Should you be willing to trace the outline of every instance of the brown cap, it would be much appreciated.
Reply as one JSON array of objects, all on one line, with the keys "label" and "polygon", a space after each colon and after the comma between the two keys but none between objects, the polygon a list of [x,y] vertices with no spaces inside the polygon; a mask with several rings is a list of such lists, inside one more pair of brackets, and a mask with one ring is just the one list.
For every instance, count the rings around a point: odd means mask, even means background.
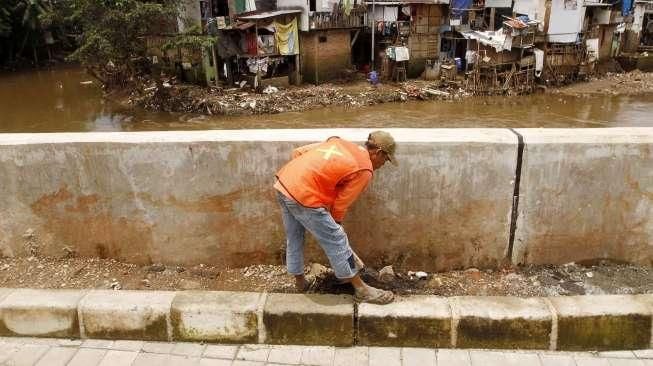
[{"label": "brown cap", "polygon": [[394,138],[388,133],[384,131],[379,130],[373,132],[369,134],[367,142],[367,146],[378,148],[387,154],[388,158],[393,165],[399,165],[395,157],[396,144]]}]

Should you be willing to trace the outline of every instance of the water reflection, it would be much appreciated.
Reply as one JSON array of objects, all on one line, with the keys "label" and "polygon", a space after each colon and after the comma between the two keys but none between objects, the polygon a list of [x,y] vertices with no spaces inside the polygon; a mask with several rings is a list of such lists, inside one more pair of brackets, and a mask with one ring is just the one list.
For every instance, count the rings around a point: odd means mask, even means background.
[{"label": "water reflection", "polygon": [[449,102],[416,102],[401,104],[388,104],[357,109],[329,108],[297,113],[293,112],[275,115],[228,117],[196,115],[192,114],[151,112],[123,108],[102,98],[102,94],[97,85],[81,83],[92,79],[77,68],[66,68],[49,71],[30,71],[0,75],[0,132],[117,131],[270,128],[368,127],[600,127],[623,126],[653,126],[653,119],[650,114],[653,106],[653,95],[627,96],[572,97],[553,95],[540,95],[525,97],[503,98],[499,97],[471,99],[461,103]]}]

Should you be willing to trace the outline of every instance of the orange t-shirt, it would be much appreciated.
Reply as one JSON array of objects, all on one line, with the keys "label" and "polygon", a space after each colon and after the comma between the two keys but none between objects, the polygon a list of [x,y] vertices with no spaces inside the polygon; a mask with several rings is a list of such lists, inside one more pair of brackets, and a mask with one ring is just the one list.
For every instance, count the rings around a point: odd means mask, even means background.
[{"label": "orange t-shirt", "polygon": [[335,137],[323,142],[303,146],[294,150],[292,154],[292,160],[279,170],[274,188],[290,198],[307,207],[323,207],[329,210],[334,219],[338,222],[342,221],[349,207],[367,187],[373,176],[372,166],[367,150],[351,142]]}]

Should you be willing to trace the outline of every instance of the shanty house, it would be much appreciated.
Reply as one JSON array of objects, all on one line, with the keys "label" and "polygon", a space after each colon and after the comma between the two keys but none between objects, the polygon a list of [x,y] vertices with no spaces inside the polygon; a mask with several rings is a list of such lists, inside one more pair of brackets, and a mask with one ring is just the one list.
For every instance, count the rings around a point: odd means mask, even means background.
[{"label": "shanty house", "polygon": [[301,50],[301,72],[303,81],[316,84],[340,78],[346,70],[352,70],[352,49],[360,40],[359,35],[365,24],[365,7],[359,2],[353,0],[346,2],[331,0],[277,0],[277,8],[282,9],[300,9],[299,23]]},{"label": "shanty house", "polygon": [[446,25],[448,0],[413,0],[391,1],[367,1],[368,12],[367,16],[370,34],[373,32],[374,45],[374,62],[384,78],[399,77],[398,68],[405,77],[419,77],[424,71],[427,63],[434,62],[439,59],[442,27]]},{"label": "shanty house", "polygon": [[537,25],[537,21],[527,21],[516,18],[510,18],[505,21],[500,29],[495,31],[469,31],[461,33],[468,41],[465,62],[467,89],[477,95],[487,95],[511,93],[529,93],[533,89],[536,75],[536,71],[542,71],[543,52],[534,48],[535,32]]},{"label": "shanty house", "polygon": [[632,22],[627,25],[625,35],[626,35],[622,49],[626,52],[630,53],[634,53],[639,51],[644,52],[648,52],[653,51],[653,1],[649,0],[637,0],[634,5]]},{"label": "shanty house", "polygon": [[538,21],[538,30],[542,36],[535,40],[538,46],[544,50],[544,69],[541,76],[547,83],[558,83],[572,81],[585,76],[588,71],[587,48],[584,37],[584,22],[586,8],[582,0],[515,0],[512,11],[519,15],[525,15],[530,20]]}]

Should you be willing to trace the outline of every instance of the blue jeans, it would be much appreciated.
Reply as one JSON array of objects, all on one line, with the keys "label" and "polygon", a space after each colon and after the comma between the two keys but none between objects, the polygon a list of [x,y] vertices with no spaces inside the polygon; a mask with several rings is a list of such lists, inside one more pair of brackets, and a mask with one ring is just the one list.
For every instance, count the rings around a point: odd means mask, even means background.
[{"label": "blue jeans", "polygon": [[342,226],[337,223],[325,208],[311,208],[305,207],[277,191],[277,198],[282,210],[282,216],[287,238],[286,259],[288,272],[293,275],[300,275],[304,273],[304,243],[305,231],[307,230],[315,237],[327,256],[337,278],[348,279],[356,275],[357,271],[352,250],[349,244],[347,236]]}]

